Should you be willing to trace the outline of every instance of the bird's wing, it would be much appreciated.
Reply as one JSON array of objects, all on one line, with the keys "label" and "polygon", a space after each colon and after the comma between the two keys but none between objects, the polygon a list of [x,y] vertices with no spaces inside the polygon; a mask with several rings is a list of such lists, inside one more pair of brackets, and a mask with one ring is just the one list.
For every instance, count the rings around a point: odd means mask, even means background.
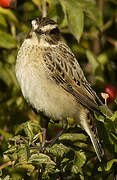
[{"label": "bird's wing", "polygon": [[53,48],[53,49],[44,52],[43,55],[44,64],[47,69],[49,73],[49,76],[60,86],[66,91],[71,94],[73,95],[77,102],[82,104],[84,106],[93,111],[100,112],[97,101],[97,97],[98,98],[96,94],[92,89],[90,85],[85,78],[83,72],[80,67],[74,55],[71,51],[69,47],[63,43],[61,46],[59,46],[57,50]]}]

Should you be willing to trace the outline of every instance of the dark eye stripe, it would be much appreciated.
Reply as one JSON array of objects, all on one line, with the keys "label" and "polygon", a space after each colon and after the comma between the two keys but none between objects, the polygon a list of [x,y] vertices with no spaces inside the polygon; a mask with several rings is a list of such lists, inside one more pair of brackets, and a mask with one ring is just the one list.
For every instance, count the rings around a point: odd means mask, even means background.
[{"label": "dark eye stripe", "polygon": [[60,32],[58,28],[57,27],[53,29],[50,31],[50,34],[58,34]]},{"label": "dark eye stripe", "polygon": [[45,33],[39,29],[36,29],[35,32],[36,32],[40,35]]}]

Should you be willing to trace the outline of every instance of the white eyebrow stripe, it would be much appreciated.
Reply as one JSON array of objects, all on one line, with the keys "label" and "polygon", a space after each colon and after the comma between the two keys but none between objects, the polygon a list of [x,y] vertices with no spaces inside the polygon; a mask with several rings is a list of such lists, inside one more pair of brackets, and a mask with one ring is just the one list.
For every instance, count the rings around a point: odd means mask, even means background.
[{"label": "white eyebrow stripe", "polygon": [[53,25],[47,24],[49,25],[44,26],[39,29],[44,32],[45,32],[49,30],[53,29],[57,27],[57,24]]},{"label": "white eyebrow stripe", "polygon": [[34,30],[38,29],[38,25],[39,26],[36,20],[32,20],[32,22],[31,23]]}]

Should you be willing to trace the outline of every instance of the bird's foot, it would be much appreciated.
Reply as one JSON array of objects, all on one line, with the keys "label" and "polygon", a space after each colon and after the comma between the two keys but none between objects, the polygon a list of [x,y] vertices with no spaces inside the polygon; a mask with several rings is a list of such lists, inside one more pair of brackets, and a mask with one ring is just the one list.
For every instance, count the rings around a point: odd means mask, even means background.
[{"label": "bird's foot", "polygon": [[62,129],[56,136],[55,138],[54,136],[54,138],[50,140],[46,140],[47,135],[46,137],[47,133],[47,129],[45,128],[42,129],[43,131],[42,143],[41,146],[40,151],[44,153],[46,152],[46,148],[47,146],[50,147],[54,145],[57,140],[62,134],[67,127],[68,123],[66,120],[63,125]]}]

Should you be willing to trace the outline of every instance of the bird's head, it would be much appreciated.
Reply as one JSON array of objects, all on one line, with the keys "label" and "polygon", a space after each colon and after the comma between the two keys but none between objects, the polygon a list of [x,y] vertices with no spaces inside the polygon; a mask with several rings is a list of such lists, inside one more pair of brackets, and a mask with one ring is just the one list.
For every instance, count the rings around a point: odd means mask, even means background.
[{"label": "bird's head", "polygon": [[37,41],[41,44],[39,45],[45,46],[57,44],[61,37],[59,29],[57,23],[52,20],[48,18],[43,18],[41,19],[37,18],[33,20],[32,19],[31,25],[32,23],[32,27],[30,32],[27,37],[27,39],[29,39],[34,40],[32,39],[39,40]]}]

